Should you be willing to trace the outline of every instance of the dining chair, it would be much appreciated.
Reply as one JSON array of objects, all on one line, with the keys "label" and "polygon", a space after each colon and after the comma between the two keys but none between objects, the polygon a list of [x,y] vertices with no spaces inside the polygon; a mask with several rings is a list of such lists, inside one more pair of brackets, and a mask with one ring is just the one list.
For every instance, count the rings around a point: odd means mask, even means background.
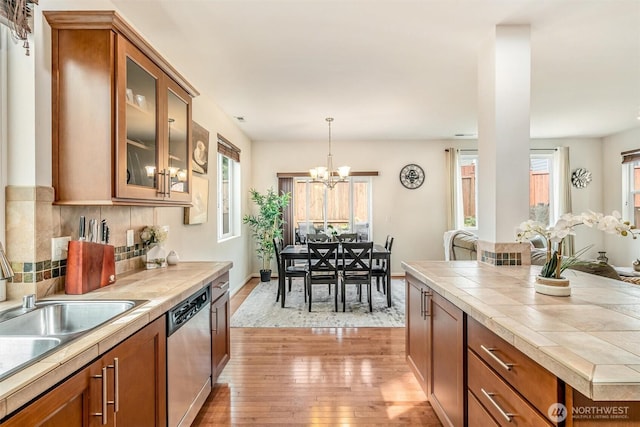
[{"label": "dining chair", "polygon": [[[304,282],[304,301],[307,302],[307,286],[306,282],[307,278],[307,273],[306,266],[293,265],[287,266],[283,272],[281,269],[281,258],[280,253],[283,248],[282,240],[274,237],[273,242],[275,252],[279,278],[283,277],[288,280],[288,291],[291,292],[293,278],[302,278]],[[280,295],[280,286],[278,286],[276,301],[279,301]]]},{"label": "dining chair", "polygon": [[338,254],[339,242],[307,242],[307,257],[308,261],[306,285],[307,283],[309,310],[311,312],[313,292],[313,285],[324,284],[328,285],[329,289],[329,295],[331,292],[331,285],[334,285],[335,293],[335,311],[338,311],[338,288],[339,282],[338,259]]},{"label": "dining chair", "polygon": [[372,311],[372,295],[371,291],[372,273],[372,262],[373,242],[344,242],[342,245],[342,260],[343,264],[342,273],[342,284],[341,288],[343,307],[343,312],[345,311],[346,303],[346,285],[353,284],[358,286],[358,300],[362,301],[362,286],[367,285],[369,310]]},{"label": "dining chair", "polygon": [[329,240],[329,238],[327,234],[321,233],[309,233],[311,234],[307,234],[307,242],[325,242]]},{"label": "dining chair", "polygon": [[[386,260],[377,259],[375,263],[372,268],[372,275],[376,280],[376,286],[378,293],[380,290],[380,279],[382,279],[382,285],[383,293],[386,294],[389,286],[387,282],[387,269],[390,268]],[[394,238],[387,234],[387,238],[385,244],[385,249],[390,252],[393,246]]]},{"label": "dining chair", "polygon": [[356,233],[343,233],[338,235],[337,234],[337,238],[338,242],[356,242],[358,237]]}]

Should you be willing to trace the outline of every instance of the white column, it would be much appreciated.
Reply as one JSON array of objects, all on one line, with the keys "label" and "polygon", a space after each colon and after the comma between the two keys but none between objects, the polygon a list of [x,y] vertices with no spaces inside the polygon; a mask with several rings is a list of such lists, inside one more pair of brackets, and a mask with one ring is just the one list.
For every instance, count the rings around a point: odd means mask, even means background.
[{"label": "white column", "polygon": [[530,88],[531,73],[530,30],[528,25],[503,25],[497,26],[488,46],[481,52],[478,63],[478,147],[479,151],[478,184],[479,238],[483,241],[497,243],[511,243],[515,241],[515,229],[520,223],[528,218],[529,192]]}]

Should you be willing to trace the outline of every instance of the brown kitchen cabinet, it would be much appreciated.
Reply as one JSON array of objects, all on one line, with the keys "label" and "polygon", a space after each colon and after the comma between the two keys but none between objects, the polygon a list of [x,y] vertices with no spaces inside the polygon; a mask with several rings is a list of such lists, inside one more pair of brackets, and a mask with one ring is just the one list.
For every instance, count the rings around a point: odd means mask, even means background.
[{"label": "brown kitchen cabinet", "polygon": [[[166,426],[166,346],[165,317],[162,316],[60,384],[44,394],[2,423],[2,427],[23,426],[37,426],[60,427],[116,425],[145,426]],[[103,382],[106,378],[106,395],[103,394]],[[106,416],[101,415],[106,407]]]},{"label": "brown kitchen cabinet", "polygon": [[45,16],[52,28],[52,131],[53,185],[55,189],[55,203],[61,205],[168,205],[189,206],[191,201],[191,130],[192,98],[199,93],[116,13],[111,11],[45,11]]},{"label": "brown kitchen cabinet", "polygon": [[406,329],[405,327],[406,339],[405,343],[406,349],[406,358],[409,365],[426,395],[430,394],[428,387],[430,381],[429,372],[427,368],[430,338],[430,319],[427,315],[428,313],[425,309],[430,289],[425,285],[410,275],[406,275]]},{"label": "brown kitchen cabinet", "polygon": [[463,312],[415,277],[406,274],[406,321],[406,357],[409,364],[441,422],[447,426],[463,426],[465,422],[466,394],[464,378],[465,370],[465,317]]},{"label": "brown kitchen cabinet", "polygon": [[462,311],[436,292],[429,296],[430,304],[429,308],[431,323],[430,362],[430,390],[429,401],[443,424],[447,426],[463,426],[465,422],[466,392],[464,379],[466,342],[465,341],[465,317]]},{"label": "brown kitchen cabinet", "polygon": [[212,383],[214,383],[230,359],[230,306],[229,277],[228,272],[217,279],[211,285],[211,298],[212,302],[211,307],[212,355]]}]

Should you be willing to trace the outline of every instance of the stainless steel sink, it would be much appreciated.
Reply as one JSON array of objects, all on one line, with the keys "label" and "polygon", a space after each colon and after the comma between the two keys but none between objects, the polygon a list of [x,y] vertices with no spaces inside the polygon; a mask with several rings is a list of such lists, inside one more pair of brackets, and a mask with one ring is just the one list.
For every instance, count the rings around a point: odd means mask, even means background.
[{"label": "stainless steel sink", "polygon": [[9,335],[33,335],[42,336],[72,334],[91,329],[131,309],[137,305],[134,301],[44,301],[36,304],[35,309],[27,310],[23,314],[0,323],[0,336]]},{"label": "stainless steel sink", "polygon": [[141,300],[44,300],[39,302],[32,308],[14,308],[0,312],[0,380],[39,360],[51,352],[69,343],[99,326],[124,314],[145,302]]}]

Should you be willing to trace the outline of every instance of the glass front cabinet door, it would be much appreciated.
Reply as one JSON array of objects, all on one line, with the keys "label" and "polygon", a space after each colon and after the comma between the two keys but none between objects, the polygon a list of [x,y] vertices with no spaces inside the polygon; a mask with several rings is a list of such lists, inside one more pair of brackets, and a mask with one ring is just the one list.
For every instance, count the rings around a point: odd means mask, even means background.
[{"label": "glass front cabinet door", "polygon": [[118,109],[117,178],[116,195],[117,199],[134,199],[155,200],[168,203],[190,202],[190,143],[191,97],[166,75],[149,59],[125,40],[119,39],[118,75],[125,77],[119,79],[117,87],[118,97]]}]

